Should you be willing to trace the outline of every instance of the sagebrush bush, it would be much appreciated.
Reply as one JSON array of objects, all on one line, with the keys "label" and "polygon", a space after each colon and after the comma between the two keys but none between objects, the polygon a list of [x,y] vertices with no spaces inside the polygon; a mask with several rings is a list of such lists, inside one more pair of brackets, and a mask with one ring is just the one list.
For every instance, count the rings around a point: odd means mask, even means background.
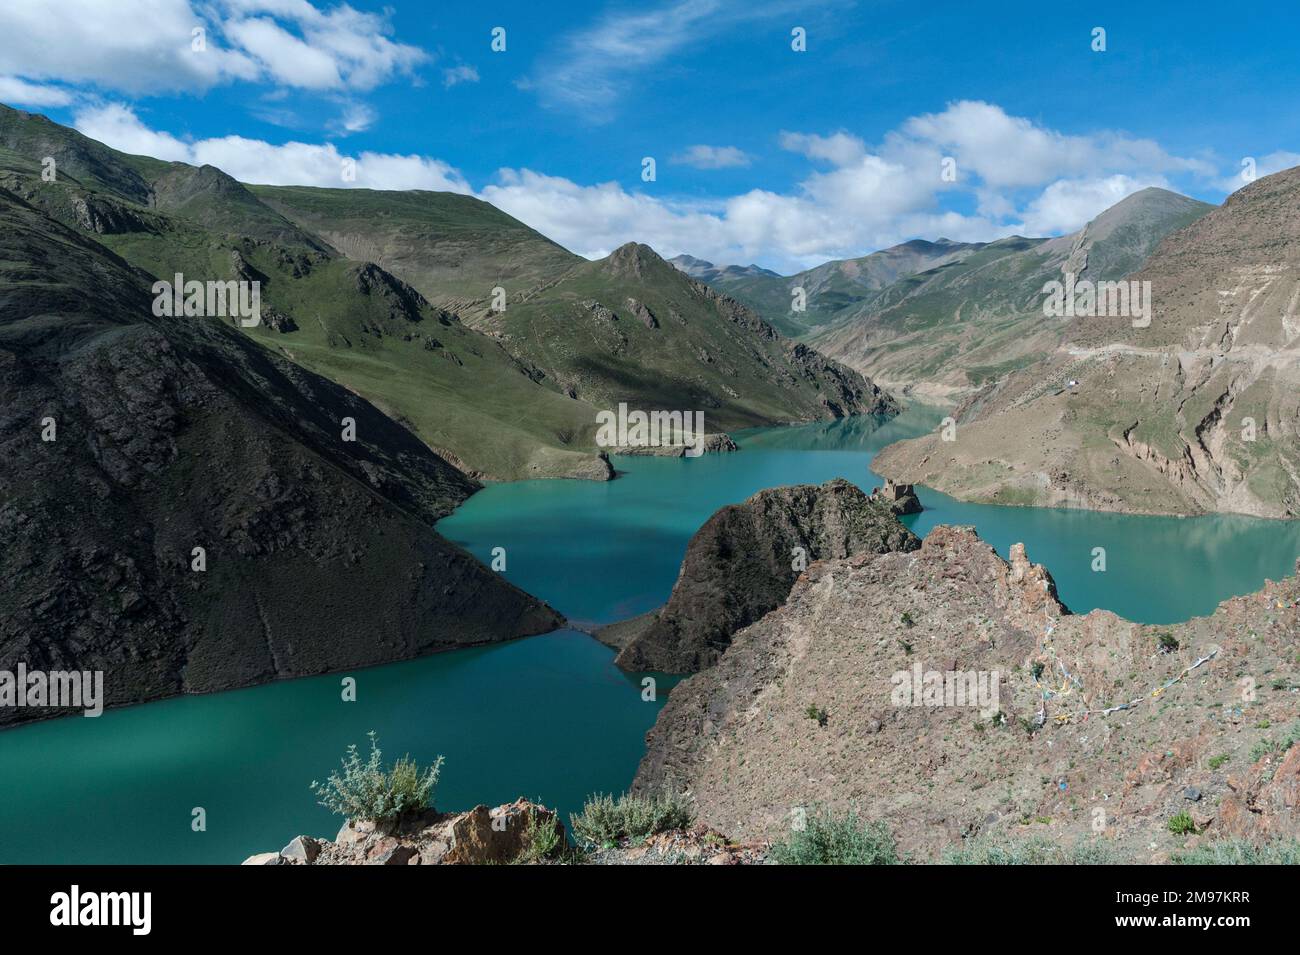
[{"label": "sagebrush bush", "polygon": [[320,804],[331,811],[352,820],[392,822],[405,813],[421,811],[431,806],[443,761],[442,755],[426,770],[422,771],[416,763],[407,757],[397,760],[390,769],[385,769],[375,732],[369,734],[371,748],[368,758],[363,762],[355,744],[348,746],[340,771],[333,772],[324,783],[313,781],[310,785]]},{"label": "sagebrush bush", "polygon": [[649,796],[625,794],[616,798],[611,795],[597,794],[587,799],[581,812],[570,817],[571,826],[576,842],[590,846],[611,846],[625,839],[642,839],[659,832],[689,827],[693,822],[693,812],[686,796],[672,793],[663,793]]},{"label": "sagebrush bush", "polygon": [[565,855],[566,846],[562,834],[562,830],[556,818],[542,815],[539,811],[533,811],[529,817],[523,842],[524,846],[519,856],[514,860],[514,864],[535,864],[557,859]]},{"label": "sagebrush bush", "polygon": [[1256,845],[1244,840],[1227,839],[1206,843],[1190,850],[1172,853],[1171,859],[1175,864],[1188,865],[1300,865],[1300,840],[1279,840],[1261,845]]},{"label": "sagebrush bush", "polygon": [[891,832],[883,822],[870,822],[862,820],[853,808],[840,817],[827,808],[816,808],[807,814],[804,828],[791,833],[787,839],[771,844],[769,857],[777,863],[789,865],[891,865],[899,862],[896,844]]},{"label": "sagebrush bush", "polygon": [[1182,835],[1195,834],[1197,831],[1197,827],[1190,813],[1185,810],[1179,812],[1168,820],[1167,828],[1173,835]]},{"label": "sagebrush bush", "polygon": [[1082,839],[1070,846],[1065,846],[1042,836],[1020,839],[979,838],[962,845],[945,849],[939,861],[947,865],[1108,865],[1117,863],[1117,854],[1111,844],[1099,839]]}]

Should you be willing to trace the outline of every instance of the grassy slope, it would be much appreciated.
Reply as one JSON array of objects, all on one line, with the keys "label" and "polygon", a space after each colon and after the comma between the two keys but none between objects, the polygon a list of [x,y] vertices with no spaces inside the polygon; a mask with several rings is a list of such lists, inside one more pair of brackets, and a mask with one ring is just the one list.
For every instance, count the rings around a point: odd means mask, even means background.
[{"label": "grassy slope", "polygon": [[[284,335],[265,323],[247,332],[261,343],[357,392],[409,427],[434,448],[475,474],[500,479],[578,475],[601,478],[607,471],[593,450],[595,410],[531,380],[522,368],[493,341],[454,321],[444,325],[436,308],[420,309],[418,321],[393,321],[383,301],[360,293],[357,286],[358,263],[325,257],[299,278],[281,266],[273,248],[236,242],[247,262],[268,278],[263,287],[263,310],[274,309],[292,316],[298,329]],[[169,275],[176,270],[194,274],[230,277],[230,250],[224,243],[213,245],[205,232],[185,230],[162,237],[137,234],[101,237],[105,244],[155,275]]]},{"label": "grassy slope", "polygon": [[[826,401],[846,412],[865,411],[838,391],[837,372],[821,373],[804,366],[797,355],[803,350],[778,334],[748,309],[692,280],[643,245],[629,244],[599,262],[584,262],[553,285],[478,321],[475,326],[499,337],[505,346],[553,373],[563,387],[599,406],[610,407],[621,401],[671,409],[704,411],[707,431],[829,417]],[[848,372],[850,388],[865,384]]]},{"label": "grassy slope", "polygon": [[262,201],[325,240],[350,258],[378,263],[419,289],[430,301],[472,317],[487,311],[493,287],[502,286],[511,298],[535,288],[583,260],[489,204],[469,196],[422,191],[384,191],[256,185],[249,187]]}]

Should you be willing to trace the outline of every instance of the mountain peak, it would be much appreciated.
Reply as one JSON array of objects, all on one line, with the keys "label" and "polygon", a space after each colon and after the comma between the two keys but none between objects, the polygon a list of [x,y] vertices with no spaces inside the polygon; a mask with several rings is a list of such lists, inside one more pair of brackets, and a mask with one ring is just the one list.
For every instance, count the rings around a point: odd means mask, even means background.
[{"label": "mountain peak", "polygon": [[601,262],[601,270],[611,275],[643,277],[647,271],[668,266],[668,263],[649,246],[632,240],[619,247]]}]

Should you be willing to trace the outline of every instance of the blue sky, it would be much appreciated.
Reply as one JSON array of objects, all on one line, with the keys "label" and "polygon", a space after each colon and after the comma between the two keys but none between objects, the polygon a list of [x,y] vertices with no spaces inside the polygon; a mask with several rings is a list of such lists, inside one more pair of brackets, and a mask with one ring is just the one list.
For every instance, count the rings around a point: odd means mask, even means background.
[{"label": "blue sky", "polygon": [[[321,0],[8,0],[0,11],[0,101],[46,113],[120,149],[219,166],[247,181],[452,190],[477,193],[583,255],[597,256],[635,238],[668,255],[686,251],[719,262],[754,262],[786,272],[916,237],[988,240],[1002,235],[1067,233],[1135,189],[1159,184],[1215,203],[1243,183],[1241,162],[1250,156],[1259,176],[1300,162],[1299,59],[1291,49],[1300,17],[1289,4],[1103,3],[1075,4],[651,0],[632,3],[329,3]],[[795,27],[806,30],[806,50],[791,49]],[[356,179],[344,181],[340,171],[346,158],[355,160]],[[495,27],[505,29],[505,51],[491,49]],[[655,181],[642,179],[644,157],[655,159]],[[1105,51],[1093,50],[1096,27],[1105,29]]]}]

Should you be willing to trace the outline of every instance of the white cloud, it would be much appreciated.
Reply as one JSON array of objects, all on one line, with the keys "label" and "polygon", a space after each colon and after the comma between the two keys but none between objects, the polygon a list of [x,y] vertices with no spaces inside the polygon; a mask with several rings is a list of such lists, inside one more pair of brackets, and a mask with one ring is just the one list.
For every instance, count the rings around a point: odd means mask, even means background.
[{"label": "white cloud", "polygon": [[110,104],[105,106],[80,110],[75,117],[73,126],[86,136],[126,153],[149,156],[168,161],[190,161],[192,147],[168,133],[155,131],[147,127],[129,107],[119,104]]},{"label": "white cloud", "polygon": [[528,84],[539,93],[543,104],[576,111],[580,117],[593,123],[612,120],[618,99],[636,78],[680,51],[698,45],[745,22],[772,18],[801,8],[794,0],[662,0],[650,6],[621,7],[603,14],[594,23],[566,37],[549,56],[543,58]]},{"label": "white cloud", "polygon": [[[418,48],[394,42],[385,35],[390,32],[388,16],[359,11],[344,3],[323,12],[305,0],[225,0],[226,7],[236,14],[222,21],[222,31],[226,38],[250,56],[278,83],[299,88],[368,90],[397,75],[408,73],[416,66],[428,59],[428,55]],[[240,16],[261,13],[272,16]]]},{"label": "white cloud", "polygon": [[369,128],[377,118],[376,111],[367,105],[359,103],[348,103],[342,115],[335,125],[336,129],[345,134],[361,132]]},{"label": "white cloud", "polygon": [[[1244,157],[1238,171],[1218,181],[1217,187],[1227,193],[1234,192],[1258,178],[1300,165],[1300,153],[1284,151],[1276,151],[1260,158]],[[1251,170],[1253,165],[1254,178],[1246,178],[1247,173]],[[1249,159],[1250,165],[1246,165]]]},{"label": "white cloud", "polygon": [[[323,11],[307,0],[213,0],[199,4],[186,0],[61,0],[57,3],[0,3],[0,75],[11,74],[32,81],[52,80],[130,93],[203,89],[230,81],[268,81],[290,87],[315,90],[364,91],[413,69],[429,57],[420,49],[390,40],[389,15],[361,12],[344,3]],[[203,29],[201,49],[195,49],[194,29]]]},{"label": "white cloud", "polygon": [[[832,168],[812,171],[791,191],[754,190],[706,205],[647,192],[630,193],[614,182],[588,186],[527,170],[503,170],[498,183],[483,190],[483,197],[582,255],[598,255],[630,239],[642,240],[668,256],[684,251],[719,263],[755,261],[777,269],[794,270],[834,258],[851,257],[917,237],[986,241],[1012,234],[1051,235],[1072,232],[1131,193],[1150,185],[1168,186],[1166,173],[1203,176],[1211,169],[1205,162],[1171,155],[1154,142],[1110,131],[1070,137],[983,102],[955,102],[941,112],[909,118],[874,146],[844,130],[826,134],[784,131],[779,145]],[[954,160],[955,177],[945,177],[945,157]]]},{"label": "white cloud", "polygon": [[943,112],[912,117],[891,138],[897,143],[924,142],[956,158],[958,169],[978,177],[985,185],[995,188],[1011,188],[1041,185],[1064,176],[1126,171],[1139,167],[1151,173],[1186,172],[1209,175],[1215,170],[1203,160],[1178,158],[1169,154],[1150,139],[1135,139],[1119,132],[1105,131],[1091,136],[1066,135],[1034,123],[1026,118],[1012,116],[996,105],[978,101],[961,101],[950,104]]},{"label": "white cloud", "polygon": [[1030,236],[1071,232],[1085,224],[1099,213],[1139,190],[1152,186],[1167,187],[1167,182],[1162,178],[1136,179],[1126,175],[1118,174],[1102,178],[1067,180],[1059,180],[1051,184],[1025,208],[1023,227],[1017,231]]},{"label": "white cloud", "polygon": [[53,86],[30,83],[16,77],[0,76],[0,102],[33,107],[57,107],[69,105],[73,99],[72,94],[67,90]]},{"label": "white cloud", "polygon": [[581,255],[598,258],[630,240],[644,241],[665,257],[686,252],[720,263],[758,261],[793,271],[836,257],[854,256],[919,235],[944,235],[956,239],[984,239],[997,232],[996,224],[947,212],[910,212],[892,218],[884,208],[865,217],[862,203],[849,210],[837,204],[839,196],[785,195],[758,189],[711,206],[629,192],[615,182],[586,186],[526,169],[498,171],[497,182],[483,189],[479,196]]},{"label": "white cloud", "polygon": [[780,135],[780,142],[783,149],[801,154],[811,159],[826,160],[838,166],[846,166],[862,158],[866,153],[866,147],[862,140],[843,131],[827,136],[783,131]]},{"label": "white cloud", "polygon": [[477,83],[481,79],[475,66],[462,64],[442,70],[444,87],[449,88],[462,83]]},{"label": "white cloud", "polygon": [[717,169],[749,166],[750,158],[745,152],[734,146],[714,146],[699,144],[690,146],[682,152],[671,157],[671,162],[700,169]]},{"label": "white cloud", "polygon": [[[790,190],[758,189],[709,201],[665,194],[663,182],[632,191],[615,182],[584,184],[527,168],[503,169],[477,195],[581,255],[599,257],[630,240],[644,241],[666,256],[687,252],[719,263],[756,262],[788,273],[834,258],[852,257],[917,237],[986,241],[1015,233],[1034,235],[1069,233],[1140,187],[1167,184],[1162,169],[1191,169],[1195,166],[1158,148],[1106,132],[1087,137],[1066,137],[983,104],[972,112],[959,102],[944,112],[905,122],[874,146],[848,133],[783,133],[780,144],[819,163]],[[83,132],[123,150],[217,166],[245,182],[473,192],[463,175],[445,162],[425,156],[364,153],[350,158],[331,145],[291,142],[278,145],[236,136],[191,141],[148,128],[128,106],[112,105],[80,110],[75,123]],[[956,117],[978,115],[986,128],[1004,130],[1008,155],[1024,142],[1047,144],[1015,171],[995,173],[990,183],[979,174],[988,155],[996,154],[995,143],[981,136],[955,136]],[[715,162],[734,147],[700,146],[683,154]],[[951,151],[957,161],[957,181],[944,179],[942,160]],[[344,158],[356,159],[356,181],[342,183],[340,173]],[[1061,170],[1043,180],[1053,167],[1042,155],[1060,156]],[[1285,164],[1288,157],[1276,154],[1266,160]],[[1012,188],[1006,182],[1027,180],[1032,184]],[[1081,140],[1062,150],[1062,140]]]},{"label": "white cloud", "polygon": [[[167,133],[150,130],[129,107],[113,104],[79,111],[74,124],[79,131],[124,152],[154,156],[161,159],[216,166],[240,181],[253,183],[404,190],[413,189],[470,193],[470,186],[456,169],[437,159],[414,155],[381,154],[367,151],[354,155],[342,153],[332,144],[311,144],[290,142],[278,145],[237,136],[185,141]],[[342,173],[345,158],[355,161],[355,180],[345,182]]]}]

